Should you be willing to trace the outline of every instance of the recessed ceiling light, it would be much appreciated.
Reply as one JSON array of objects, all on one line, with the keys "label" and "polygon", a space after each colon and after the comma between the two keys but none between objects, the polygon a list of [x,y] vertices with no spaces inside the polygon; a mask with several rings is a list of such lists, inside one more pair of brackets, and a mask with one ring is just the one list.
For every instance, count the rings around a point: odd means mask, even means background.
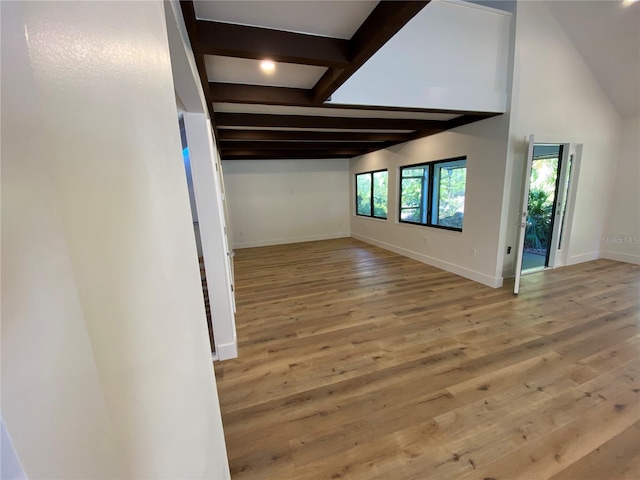
[{"label": "recessed ceiling light", "polygon": [[265,60],[260,63],[260,67],[264,73],[272,73],[275,69],[275,63],[269,60]]}]

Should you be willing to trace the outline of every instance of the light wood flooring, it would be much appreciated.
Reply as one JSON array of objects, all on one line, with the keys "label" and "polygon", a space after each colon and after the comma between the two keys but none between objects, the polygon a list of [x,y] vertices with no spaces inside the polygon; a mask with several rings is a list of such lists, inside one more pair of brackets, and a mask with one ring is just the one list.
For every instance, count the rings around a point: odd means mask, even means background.
[{"label": "light wood flooring", "polygon": [[232,479],[434,479],[438,480],[569,479],[640,479],[640,266],[602,260],[525,276],[518,298],[508,288],[493,289],[353,239],[337,240],[239,250],[235,259],[239,359],[215,363]]}]

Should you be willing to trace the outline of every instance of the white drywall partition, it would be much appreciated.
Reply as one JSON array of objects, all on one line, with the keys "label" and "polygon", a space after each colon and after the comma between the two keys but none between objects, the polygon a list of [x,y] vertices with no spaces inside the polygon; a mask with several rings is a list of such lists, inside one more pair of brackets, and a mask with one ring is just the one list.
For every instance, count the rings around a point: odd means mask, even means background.
[{"label": "white drywall partition", "polygon": [[129,2],[121,8],[109,2],[1,2],[2,23],[2,417],[28,478],[230,478],[210,351],[186,182],[183,168],[163,2]]},{"label": "white drywall partition", "polygon": [[376,53],[332,95],[331,103],[397,106],[420,108],[433,108],[504,112],[507,105],[507,92],[509,37],[511,13],[468,3],[433,0]]},{"label": "white drywall partition", "polygon": [[234,248],[239,248],[337,238],[349,236],[349,161],[345,159],[324,159],[320,160],[260,160],[222,161]]}]

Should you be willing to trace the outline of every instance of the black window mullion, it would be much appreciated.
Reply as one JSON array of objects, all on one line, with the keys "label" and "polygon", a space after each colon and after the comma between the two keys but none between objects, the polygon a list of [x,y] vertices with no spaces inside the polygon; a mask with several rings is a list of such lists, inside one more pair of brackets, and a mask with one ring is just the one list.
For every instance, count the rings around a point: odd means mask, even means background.
[{"label": "black window mullion", "polygon": [[[377,216],[374,209],[375,207],[375,197],[374,195],[376,188],[374,184],[375,173],[388,173],[388,170],[384,169],[382,170],[377,170],[369,172],[364,172],[355,174],[356,205],[356,215],[373,218],[385,219],[386,220],[388,216]],[[362,214],[358,213],[358,177],[364,177],[365,175],[369,175],[370,187],[370,197],[369,208],[370,206],[369,214]]]},{"label": "black window mullion", "polygon": [[371,217],[375,219],[374,206],[374,172],[369,172],[370,178],[371,187],[370,196],[370,209]]},{"label": "black window mullion", "polygon": [[423,174],[421,177],[421,195],[420,208],[421,216],[420,214],[421,223],[426,223],[426,218],[425,216],[427,208],[427,204],[425,201],[425,179],[424,172],[423,170]]},{"label": "black window mullion", "polygon": [[[463,165],[459,168],[466,168],[466,157],[453,158],[426,163],[404,166],[400,168],[400,183],[399,208],[400,222],[419,224],[427,226],[452,230],[462,231],[461,227],[446,225],[441,225],[439,217],[440,209],[440,190],[435,194],[436,186],[440,188],[440,178],[435,179],[435,170],[441,171],[442,167],[453,168],[451,165]],[[404,177],[403,174],[407,169],[423,169],[423,174],[421,178],[422,186],[421,194],[427,196],[421,200],[420,209],[420,221],[408,221],[402,220],[402,212],[409,207],[403,207],[402,201],[403,189],[403,184],[402,180],[406,178],[419,178],[418,176],[412,177]],[[434,213],[437,219],[434,222]],[[426,215],[422,215],[425,209]],[[462,195],[466,194],[463,189]]]},{"label": "black window mullion", "polygon": [[435,169],[432,163],[429,167],[428,191],[428,207],[427,220],[426,224],[432,227],[433,198],[434,184],[434,175]]}]

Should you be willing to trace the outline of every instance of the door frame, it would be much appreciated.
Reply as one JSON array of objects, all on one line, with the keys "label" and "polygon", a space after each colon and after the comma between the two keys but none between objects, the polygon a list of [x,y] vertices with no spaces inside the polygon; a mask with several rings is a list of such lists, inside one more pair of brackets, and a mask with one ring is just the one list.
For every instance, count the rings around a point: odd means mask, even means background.
[{"label": "door frame", "polygon": [[527,155],[525,159],[525,167],[523,187],[519,213],[519,231],[516,254],[515,277],[513,292],[515,294],[519,294],[520,285],[522,273],[522,264],[524,253],[524,245],[528,213],[528,205],[531,173],[533,157],[533,151],[536,140],[535,135],[531,133],[528,137]]},{"label": "door frame", "polygon": [[[528,211],[528,202],[533,155],[533,149],[536,144],[557,145],[562,145],[562,157],[559,162],[561,171],[557,179],[558,193],[554,201],[553,221],[551,243],[545,268],[555,268],[567,265],[570,257],[571,233],[573,225],[582,150],[583,144],[570,142],[547,136],[539,136],[532,134],[527,137],[528,144],[521,202],[521,207],[518,213],[519,225],[518,246],[515,269],[514,293],[519,294],[522,273],[522,262],[524,251],[524,244]],[[573,155],[568,188],[565,192],[567,170],[570,156]],[[558,248],[558,235],[563,224],[564,224],[562,248]],[[557,221],[562,209],[563,200],[566,196],[566,206],[562,220]],[[540,269],[535,269],[532,273],[540,271]]]}]

